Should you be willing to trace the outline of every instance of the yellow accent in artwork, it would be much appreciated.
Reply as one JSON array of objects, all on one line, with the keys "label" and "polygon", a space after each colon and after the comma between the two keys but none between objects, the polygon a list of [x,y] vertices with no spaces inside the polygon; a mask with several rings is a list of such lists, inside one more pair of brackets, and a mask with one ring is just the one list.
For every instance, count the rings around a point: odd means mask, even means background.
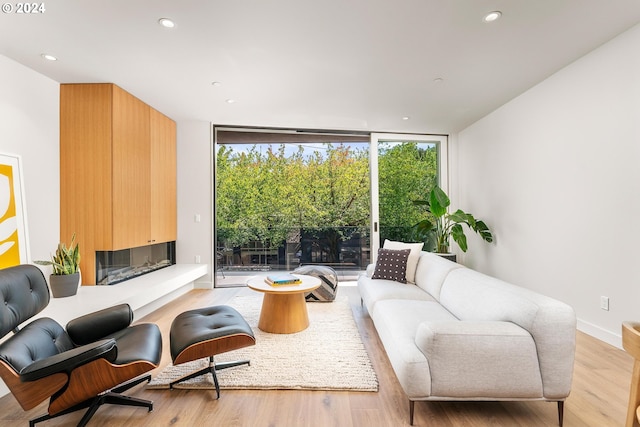
[{"label": "yellow accent in artwork", "polygon": [[16,216],[17,214],[14,187],[14,171],[11,165],[0,165],[0,268],[3,268],[20,264],[20,251],[18,231]]}]

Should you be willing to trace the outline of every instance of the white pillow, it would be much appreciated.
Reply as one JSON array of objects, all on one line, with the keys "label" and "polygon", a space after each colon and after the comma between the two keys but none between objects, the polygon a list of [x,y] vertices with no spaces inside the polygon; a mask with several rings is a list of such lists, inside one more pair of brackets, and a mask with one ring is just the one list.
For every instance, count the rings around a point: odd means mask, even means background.
[{"label": "white pillow", "polygon": [[408,283],[415,284],[415,274],[417,266],[421,253],[424,243],[407,243],[388,240],[386,238],[384,243],[383,248],[388,249],[400,250],[405,249],[410,249],[410,253],[407,261],[406,278]]}]

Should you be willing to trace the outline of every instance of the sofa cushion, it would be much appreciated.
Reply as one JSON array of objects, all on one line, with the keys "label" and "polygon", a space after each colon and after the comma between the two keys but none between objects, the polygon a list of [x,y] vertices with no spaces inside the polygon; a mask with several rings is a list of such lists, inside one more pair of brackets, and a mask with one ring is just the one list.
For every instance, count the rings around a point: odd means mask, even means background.
[{"label": "sofa cushion", "polygon": [[435,301],[399,300],[383,300],[377,302],[371,317],[401,386],[409,398],[425,397],[431,395],[431,387],[429,361],[416,345],[415,338],[418,327],[423,322],[430,319],[436,321],[456,321],[455,317]]},{"label": "sofa cushion", "polygon": [[415,283],[416,271],[417,266],[421,253],[424,243],[408,243],[396,241],[385,239],[384,243],[383,248],[388,249],[392,249],[396,250],[401,249],[409,249],[410,251],[407,262],[406,279],[408,283]]},{"label": "sofa cushion", "polygon": [[415,338],[416,345],[430,361],[432,396],[460,398],[543,398],[542,384],[535,343],[530,334],[522,328],[510,322],[428,321],[419,325]]},{"label": "sofa cushion", "polygon": [[394,299],[406,300],[429,301],[434,301],[433,297],[415,285],[407,284],[401,284],[395,281],[374,279],[367,277],[363,273],[358,280],[358,288],[360,295],[370,314],[375,311],[375,305],[378,301]]},{"label": "sofa cushion", "polygon": [[437,300],[439,300],[441,288],[447,275],[453,270],[463,268],[463,266],[433,253],[423,251],[418,261],[416,272],[416,285],[433,296]]},{"label": "sofa cushion", "polygon": [[393,280],[402,283],[406,283],[406,273],[408,257],[410,253],[410,249],[396,250],[380,248],[378,254],[374,272],[372,278],[377,279]]},{"label": "sofa cushion", "polygon": [[495,278],[491,277],[470,269],[463,269],[450,272],[446,278],[440,292],[440,303],[462,320],[473,320],[480,321],[485,320],[508,321],[515,323],[528,330],[535,319],[535,315],[538,308],[534,302],[522,296],[519,288]]}]

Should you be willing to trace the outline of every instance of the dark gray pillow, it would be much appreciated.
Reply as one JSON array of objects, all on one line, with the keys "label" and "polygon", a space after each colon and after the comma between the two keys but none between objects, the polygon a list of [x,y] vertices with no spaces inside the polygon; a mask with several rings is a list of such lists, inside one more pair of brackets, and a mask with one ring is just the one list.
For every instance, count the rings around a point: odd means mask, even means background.
[{"label": "dark gray pillow", "polygon": [[371,279],[383,279],[396,281],[402,283],[407,283],[406,278],[407,261],[410,253],[410,249],[395,250],[380,248],[379,250],[374,272]]}]

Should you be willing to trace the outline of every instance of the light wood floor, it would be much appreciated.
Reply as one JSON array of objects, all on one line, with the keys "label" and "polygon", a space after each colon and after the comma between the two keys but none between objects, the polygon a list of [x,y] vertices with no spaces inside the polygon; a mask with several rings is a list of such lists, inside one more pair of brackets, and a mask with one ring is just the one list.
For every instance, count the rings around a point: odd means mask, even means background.
[{"label": "light wood floor", "polygon": [[[364,392],[285,391],[246,391],[222,390],[220,401],[215,399],[215,391],[179,390],[147,390],[141,385],[127,393],[154,401],[154,411],[150,413],[142,408],[132,408],[103,405],[88,426],[181,426],[190,427],[205,426],[290,427],[317,426],[361,427],[408,426],[408,402],[395,376],[369,316],[360,306],[356,287],[340,288],[340,293],[349,295],[355,318],[379,379],[380,389],[378,393]],[[599,427],[624,425],[632,359],[623,351],[579,332],[572,393],[565,404],[565,427]],[[417,402],[414,425],[440,427],[455,426],[490,427],[539,426],[557,426],[557,408],[555,403],[539,402]],[[162,367],[170,362],[168,347],[168,331],[173,318],[185,310],[223,303],[238,293],[237,289],[194,290],[140,320],[159,324],[165,341]],[[28,420],[46,412],[46,402],[30,412],[24,412],[10,394],[0,399],[0,425],[4,427],[27,426]],[[82,413],[73,413],[38,425],[44,427],[76,425]]]}]

